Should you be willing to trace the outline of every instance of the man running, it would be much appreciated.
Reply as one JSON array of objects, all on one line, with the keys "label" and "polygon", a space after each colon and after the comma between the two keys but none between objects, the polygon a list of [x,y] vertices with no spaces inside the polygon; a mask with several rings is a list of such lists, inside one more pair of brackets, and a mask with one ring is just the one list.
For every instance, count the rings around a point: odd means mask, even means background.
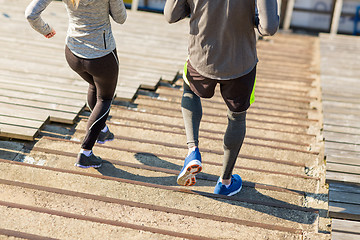
[{"label": "man running", "polygon": [[202,170],[201,155],[198,146],[198,136],[200,123],[202,116],[202,107],[200,98],[211,98],[214,94],[215,87],[219,83],[222,96],[228,108],[228,125],[224,137],[223,171],[215,187],[214,193],[231,196],[239,192],[242,186],[241,176],[232,173],[245,136],[246,128],[246,111],[254,100],[254,93],[257,61],[255,27],[261,35],[272,35],[276,33],[279,23],[279,19],[277,7],[277,0],[241,0],[167,0],[165,5],[164,14],[167,21],[172,24],[190,15],[190,32],[188,50],[189,57],[185,64],[183,76],[184,82],[184,90],[181,104],[187,139],[188,155],[185,159],[184,166],[179,175],[177,181],[179,185],[190,186],[196,183],[195,175]]}]

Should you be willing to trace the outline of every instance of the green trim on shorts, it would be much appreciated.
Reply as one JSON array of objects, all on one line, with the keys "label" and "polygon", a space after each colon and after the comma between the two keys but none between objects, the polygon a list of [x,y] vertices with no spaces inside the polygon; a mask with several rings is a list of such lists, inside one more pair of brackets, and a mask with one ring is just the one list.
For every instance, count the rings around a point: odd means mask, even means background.
[{"label": "green trim on shorts", "polygon": [[255,102],[255,90],[256,80],[256,76],[255,79],[254,84],[250,99],[250,105]]},{"label": "green trim on shorts", "polygon": [[187,69],[188,61],[187,63],[188,59],[187,59],[184,66],[183,75],[183,79],[185,83],[189,86],[190,86],[189,82],[186,76],[187,76]]}]

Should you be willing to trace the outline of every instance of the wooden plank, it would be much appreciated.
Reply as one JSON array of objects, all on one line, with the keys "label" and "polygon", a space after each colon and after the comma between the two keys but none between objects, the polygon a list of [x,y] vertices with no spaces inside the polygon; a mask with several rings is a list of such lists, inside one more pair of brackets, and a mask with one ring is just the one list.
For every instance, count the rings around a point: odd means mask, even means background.
[{"label": "wooden plank", "polygon": [[326,162],[327,164],[332,163],[343,164],[353,166],[360,166],[360,160],[358,158],[354,158],[345,156],[338,156],[330,155],[326,155]]},{"label": "wooden plank", "polygon": [[[343,127],[349,127],[355,129],[355,131],[358,131],[360,128],[360,122],[354,119],[343,119],[343,116],[339,115],[326,116],[326,115],[330,115],[329,113],[327,114],[325,112],[325,115],[323,119],[323,124],[330,125],[338,126]],[[335,118],[335,117],[339,117],[340,118]]]},{"label": "wooden plank", "polygon": [[359,205],[358,207],[360,208],[360,194],[343,192],[333,191],[330,190],[329,193],[329,201],[332,202],[345,203]]},{"label": "wooden plank", "polygon": [[[342,77],[340,76],[348,77],[352,77],[357,76],[356,74],[360,75],[360,70],[356,70],[354,69],[343,67],[343,69],[335,68],[340,66],[337,65],[335,64],[330,64],[326,65],[326,73],[323,73],[327,75],[337,76]],[[345,89],[348,89],[346,86]]]},{"label": "wooden plank", "polygon": [[25,119],[41,121],[45,121],[49,118],[49,114],[47,112],[33,111],[33,109],[24,107],[17,108],[16,105],[12,105],[11,103],[0,103],[0,115],[7,116],[11,116]]},{"label": "wooden plank", "polygon": [[342,133],[350,135],[360,135],[360,128],[354,128],[347,126],[340,126],[329,124],[324,124],[323,129],[325,130],[323,131],[334,132]]},{"label": "wooden plank", "polygon": [[345,108],[350,110],[354,110],[353,111],[354,114],[359,112],[360,110],[360,104],[355,102],[337,101],[332,101],[324,100],[324,105],[328,105],[332,107],[333,108],[340,108],[338,109]]},{"label": "wooden plank", "polygon": [[151,73],[135,70],[137,69],[127,69],[123,68],[125,69],[120,69],[120,77],[122,76],[135,79],[141,84],[145,84],[156,85],[160,80],[161,76],[158,74]]},{"label": "wooden plank", "polygon": [[[78,113],[74,113],[64,112],[53,110],[43,109],[35,107],[27,106],[14,105],[9,103],[0,103],[0,113],[3,113],[3,115],[12,116],[16,114],[17,113],[21,113],[25,115],[24,119],[25,118],[32,119],[32,118],[37,119],[40,117],[49,116],[50,114],[50,121],[59,122],[61,123],[72,124],[74,123],[76,118],[78,115]],[[83,108],[86,105],[84,104]]]},{"label": "wooden plank", "polygon": [[295,1],[296,0],[288,0],[287,2],[287,6],[284,20],[283,27],[284,30],[289,30],[290,28],[291,21],[294,7]]},{"label": "wooden plank", "polygon": [[[347,126],[356,128],[360,128],[360,124],[358,120],[359,116],[357,116],[354,114],[344,114],[334,113],[324,112],[324,121],[326,121],[326,124],[333,124],[330,122],[333,121],[337,121],[333,123],[334,124],[342,126]],[[357,112],[360,111],[360,109],[349,108],[347,108],[353,112]],[[336,111],[337,107],[335,106],[334,107],[333,109]],[[339,104],[339,102],[336,102],[338,103],[333,105],[335,105]],[[342,122],[342,123],[339,121],[340,119]]]},{"label": "wooden plank", "polygon": [[[355,91],[353,87],[351,85],[343,87],[342,86],[341,92],[335,90],[339,87],[337,85],[333,84],[327,84],[326,86],[322,86],[322,91],[323,95],[330,95],[337,96],[341,96],[345,99],[350,101],[356,99],[359,94],[359,93]],[[329,100],[328,101],[331,105],[331,100]]]},{"label": "wooden plank", "polygon": [[326,173],[326,181],[329,182],[341,182],[346,183],[359,184],[360,186],[360,176],[358,175],[343,173],[341,173],[328,171]]},{"label": "wooden plank", "polygon": [[339,143],[329,142],[325,142],[325,146],[326,148],[335,149],[339,149],[348,151],[356,153],[360,153],[360,149],[359,145],[355,144]]},{"label": "wooden plank", "polygon": [[340,133],[325,131],[323,131],[323,134],[325,141],[328,141],[341,143],[358,144],[360,149],[360,135],[352,135],[344,133]]},{"label": "wooden plank", "polygon": [[144,83],[153,84],[155,85],[160,81],[161,77],[161,73],[159,72],[154,71],[146,69],[139,69],[132,67],[128,67],[126,68],[121,68],[120,70],[120,74],[133,76],[138,78],[140,82],[140,84]]},{"label": "wooden plank", "polygon": [[[339,219],[332,219],[332,231],[339,232],[355,234],[359,235],[360,233],[360,222],[354,221],[345,220]],[[360,239],[360,236],[358,236],[358,239]]]},{"label": "wooden plank", "polygon": [[345,219],[352,220],[360,221],[360,209],[359,205],[353,204],[341,203],[333,202],[329,202],[329,217],[334,218],[341,218]]},{"label": "wooden plank", "polygon": [[[355,75],[351,77],[341,76],[327,75],[323,74],[327,72],[323,72],[322,71],[321,78],[321,86],[327,88],[327,86],[338,86],[342,88],[347,88],[349,87],[350,92],[354,93],[352,94],[358,93],[359,90],[355,88],[356,89],[350,87],[353,85],[355,85],[359,86],[360,84],[357,80],[358,80],[357,76]],[[333,58],[332,59],[334,62],[335,67],[337,62],[338,61]],[[324,64],[324,68],[328,66],[328,64]],[[332,89],[335,93],[337,89]],[[343,92],[337,92],[339,94],[343,94]],[[324,62],[324,58],[322,58],[321,61]],[[325,71],[325,69],[321,69],[323,70]],[[347,95],[348,93],[344,94]],[[335,54],[338,55],[338,54],[339,53]],[[332,90],[330,89],[329,89],[327,90]]]},{"label": "wooden plank", "polygon": [[360,159],[360,153],[351,151],[347,151],[343,149],[332,149],[325,146],[325,156],[333,156],[339,158],[343,157],[345,158]]},{"label": "wooden plank", "polygon": [[11,104],[24,106],[35,107],[43,109],[61,111],[59,112],[79,113],[82,109],[82,107],[76,106],[71,106],[59,104],[55,102],[50,102],[45,99],[43,100],[45,101],[39,101],[27,99],[20,99],[15,97],[11,97],[3,96],[0,95],[0,102],[3,103],[11,103]]},{"label": "wooden plank", "polygon": [[137,95],[126,92],[120,92],[122,91],[118,92],[117,93],[114,99],[114,100],[119,101],[126,101],[131,102],[135,100],[136,96]]},{"label": "wooden plank", "polygon": [[[0,69],[14,71],[19,71],[19,67],[17,66],[22,66],[22,71],[25,72],[30,72],[36,74],[42,74],[50,76],[53,76],[61,78],[67,78],[72,77],[77,80],[78,76],[67,67],[63,66],[49,65],[45,63],[44,64],[40,64],[35,62],[28,62],[19,60],[15,60],[8,58],[1,58],[0,56]],[[46,72],[43,71],[45,65],[46,67]]]},{"label": "wooden plank", "polygon": [[[41,75],[34,73],[27,73],[19,71],[10,71],[12,72],[2,69],[0,69],[0,78],[3,79],[10,80],[14,81],[15,79],[19,82],[19,79],[24,79],[21,81],[31,82],[29,81],[52,85],[52,83],[55,87],[64,88],[66,87],[71,89],[71,91],[84,92],[86,92],[88,86],[87,82],[79,78],[73,79],[75,78],[68,78],[51,76],[45,75],[46,74]],[[11,76],[8,75],[11,74]]]},{"label": "wooden plank", "polygon": [[29,85],[23,84],[25,85],[15,83],[11,84],[11,85],[7,83],[1,83],[0,81],[0,88],[4,89],[5,90],[9,90],[16,91],[24,93],[34,93],[43,95],[44,97],[49,96],[55,96],[63,98],[70,99],[74,101],[78,100],[83,102],[86,98],[86,93],[82,93],[68,92],[62,90],[50,89],[45,87],[43,88],[37,87],[33,87]]},{"label": "wooden plank", "polygon": [[[136,63],[139,63],[139,65],[146,68],[150,68],[154,69],[159,70],[163,73],[167,73],[172,74],[176,73],[177,70],[175,66],[170,63],[166,62],[162,60],[158,60],[158,58],[152,58],[151,60],[153,61],[149,61],[150,59],[148,58],[143,58],[139,59],[136,55],[130,54],[124,54],[120,50],[118,54],[121,62],[119,67],[126,66],[136,66]],[[185,58],[183,62],[185,63]]]},{"label": "wooden plank", "polygon": [[327,171],[336,172],[344,173],[348,173],[358,175],[360,175],[360,166],[351,165],[347,165],[338,163],[328,163],[327,161],[326,168],[327,166]]},{"label": "wooden plank", "polygon": [[129,100],[133,100],[137,95],[137,93],[139,89],[139,87],[135,88],[123,87],[118,87],[116,90],[115,98],[113,99],[122,98],[128,98]]},{"label": "wooden plank", "polygon": [[[333,95],[328,94],[325,92],[323,92],[323,95],[322,100],[325,101],[336,102],[340,102],[351,103],[360,105],[360,98],[348,97],[350,96]],[[338,87],[336,88],[340,91],[342,91],[342,89]],[[354,88],[356,88],[356,86],[351,86]],[[354,93],[355,95],[355,92]]]},{"label": "wooden plank", "polygon": [[347,183],[330,182],[329,185],[329,190],[332,191],[344,192],[360,194],[360,186],[358,185]]},{"label": "wooden plank", "polygon": [[9,138],[13,138],[30,141],[33,141],[37,134],[39,130],[40,129],[16,126],[0,123],[0,136],[2,137]]},{"label": "wooden plank", "polygon": [[41,102],[46,101],[50,103],[53,103],[61,105],[76,107],[82,107],[85,103],[85,96],[83,100],[70,99],[60,96],[52,96],[35,93],[28,92],[26,93],[15,90],[10,90],[0,89],[0,96],[2,96],[21,99],[27,99]]},{"label": "wooden plank", "polygon": [[30,128],[34,128],[39,129],[43,127],[43,126],[46,122],[45,121],[41,121],[28,119],[20,118],[9,116],[0,115],[0,122],[3,124],[17,126]]},{"label": "wooden plank", "polygon": [[360,236],[358,234],[346,233],[334,231],[333,233],[332,231],[332,240],[359,240]]},{"label": "wooden plank", "polygon": [[43,89],[59,90],[71,93],[87,94],[87,85],[85,86],[78,86],[66,83],[63,83],[59,80],[55,82],[46,81],[39,79],[30,79],[26,76],[21,76],[21,80],[20,82],[18,77],[9,76],[5,76],[1,74],[0,75],[0,82],[3,83],[11,84],[15,82],[19,84],[19,85],[26,86],[37,87]]},{"label": "wooden plank", "polygon": [[137,91],[134,92],[122,91],[122,89],[120,89],[116,91],[116,94],[114,100],[119,101],[130,101],[130,102],[134,100],[136,96]]},{"label": "wooden plank", "polygon": [[[360,117],[360,111],[355,110],[350,108],[337,108],[331,107],[331,104],[328,104],[324,105],[323,103],[323,113],[326,114],[334,114],[347,115],[351,115],[355,116]],[[360,129],[357,130],[360,132]],[[329,124],[324,124],[327,125]],[[354,133],[353,131],[352,133]]]},{"label": "wooden plank", "polygon": [[132,0],[131,9],[133,11],[137,11],[138,10],[139,0]]}]

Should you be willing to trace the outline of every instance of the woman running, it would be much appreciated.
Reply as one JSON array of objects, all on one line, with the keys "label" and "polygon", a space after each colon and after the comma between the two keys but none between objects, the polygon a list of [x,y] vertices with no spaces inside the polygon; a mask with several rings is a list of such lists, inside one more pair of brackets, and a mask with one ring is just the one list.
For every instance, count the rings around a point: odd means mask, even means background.
[{"label": "woman running", "polygon": [[[80,75],[83,79],[89,83],[87,98],[87,104],[91,112],[88,122],[85,136],[75,166],[86,168],[93,167],[97,168],[101,166],[102,160],[91,152],[95,142],[103,143],[113,140],[114,136],[109,130],[105,123],[108,116],[115,91],[117,83],[119,68],[119,62],[117,57],[115,40],[113,36],[109,16],[111,16],[116,23],[123,24],[127,16],[123,0],[63,0],[67,10],[69,18],[69,25],[67,33],[65,52],[66,59],[71,69]],[[53,0],[33,0],[28,6],[25,12],[26,17],[32,27],[47,38],[53,37],[56,33],[55,31],[48,23],[44,22],[40,15]]]}]

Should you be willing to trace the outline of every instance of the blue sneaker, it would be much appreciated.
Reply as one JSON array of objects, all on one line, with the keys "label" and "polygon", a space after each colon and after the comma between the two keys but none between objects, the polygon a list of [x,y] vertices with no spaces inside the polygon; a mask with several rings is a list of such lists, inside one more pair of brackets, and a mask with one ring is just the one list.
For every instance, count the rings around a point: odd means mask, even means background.
[{"label": "blue sneaker", "polygon": [[179,185],[187,186],[191,186],[195,184],[196,180],[195,175],[201,171],[202,170],[201,161],[201,156],[198,148],[197,148],[188,155],[185,159],[184,165],[178,176],[177,181]]},{"label": "blue sneaker", "polygon": [[214,194],[219,194],[229,196],[235,195],[236,193],[240,192],[240,191],[242,187],[242,180],[240,176],[236,174],[233,174],[231,180],[231,184],[228,188],[220,182],[220,177],[215,187]]}]

